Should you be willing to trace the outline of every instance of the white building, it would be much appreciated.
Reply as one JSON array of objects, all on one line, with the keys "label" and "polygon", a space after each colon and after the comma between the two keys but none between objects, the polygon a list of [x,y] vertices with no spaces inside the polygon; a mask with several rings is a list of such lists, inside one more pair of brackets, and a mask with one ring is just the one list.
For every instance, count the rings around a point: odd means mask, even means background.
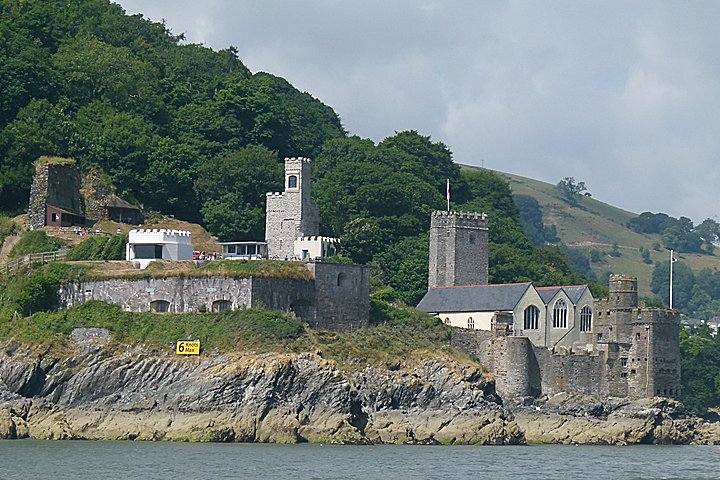
[{"label": "white building", "polygon": [[129,232],[128,242],[126,246],[126,260],[135,263],[142,269],[146,268],[150,262],[157,260],[193,260],[193,250],[191,232],[187,231],[159,229],[134,229]]},{"label": "white building", "polygon": [[267,242],[241,241],[237,241],[233,242],[220,242],[219,244],[222,248],[222,259],[241,260],[256,260],[268,258],[268,246]]},{"label": "white building", "polygon": [[311,236],[299,237],[294,241],[294,257],[303,260],[313,260],[319,258],[324,258],[333,256],[336,254],[335,245],[336,239],[331,237]]}]

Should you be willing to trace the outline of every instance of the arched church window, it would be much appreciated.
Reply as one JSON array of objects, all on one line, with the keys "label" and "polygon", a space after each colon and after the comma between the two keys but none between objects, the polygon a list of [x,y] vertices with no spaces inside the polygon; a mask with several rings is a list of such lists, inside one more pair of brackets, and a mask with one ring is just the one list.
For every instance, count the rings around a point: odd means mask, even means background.
[{"label": "arched church window", "polygon": [[554,304],[553,313],[553,328],[567,328],[567,306],[566,302],[562,299],[558,299]]},{"label": "arched church window", "polygon": [[590,332],[592,329],[592,310],[589,305],[585,305],[581,310],[580,319],[580,332]]},{"label": "arched church window", "polygon": [[524,311],[524,319],[523,328],[526,330],[535,330],[539,328],[539,322],[540,312],[539,308],[533,305],[529,305]]},{"label": "arched church window", "polygon": [[298,184],[298,177],[294,175],[292,175],[288,177],[288,188],[297,188]]},{"label": "arched church window", "polygon": [[469,329],[475,329],[474,319],[471,317],[468,318],[467,327]]}]

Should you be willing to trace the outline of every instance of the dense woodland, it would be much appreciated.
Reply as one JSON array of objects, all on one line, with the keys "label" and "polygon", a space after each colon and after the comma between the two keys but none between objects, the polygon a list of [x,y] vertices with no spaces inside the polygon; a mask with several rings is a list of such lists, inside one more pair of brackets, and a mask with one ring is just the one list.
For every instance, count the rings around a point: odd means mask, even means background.
[{"label": "dense woodland", "polygon": [[[461,171],[447,146],[415,131],[398,132],[379,143],[347,134],[333,109],[307,93],[298,91],[284,79],[265,73],[253,73],[242,63],[233,47],[218,51],[187,42],[163,24],[124,14],[121,7],[106,0],[0,0],[0,212],[10,215],[25,211],[36,160],[41,154],[74,158],[82,170],[101,166],[122,196],[151,210],[201,224],[221,240],[258,240],[264,237],[265,192],[282,190],[282,159],[287,155],[313,158],[313,195],[321,210],[321,233],[341,238],[341,255],[372,266],[373,290],[384,298],[414,305],[426,290],[430,211],[445,208],[445,181],[451,179],[453,208],[490,214],[490,280],[499,283],[530,280],[538,285],[587,283],[589,278],[573,269],[564,251],[547,243],[557,241],[556,231],[543,225],[538,203],[530,197],[513,199],[507,182],[488,170]],[[691,239],[683,249],[711,249],[708,243]],[[634,228],[647,229],[657,219],[642,215]],[[707,293],[718,299],[720,279],[713,278]],[[594,295],[604,296],[606,288],[589,279]],[[673,232],[684,227],[673,225],[666,235],[671,243]],[[688,302],[701,295],[690,291]]]},{"label": "dense woodland", "polygon": [[150,209],[202,224],[222,240],[263,239],[265,192],[282,189],[282,157],[305,156],[313,158],[313,193],[322,213],[322,233],[342,239],[342,253],[356,261],[374,265],[374,288],[391,287],[399,299],[413,305],[426,290],[428,229],[431,210],[444,208],[445,180],[451,180],[454,208],[488,211],[491,224],[491,279],[496,282],[532,280],[541,285],[579,283],[585,278],[573,272],[559,249],[534,247],[523,231],[507,183],[489,172],[461,173],[448,147],[414,131],[399,132],[378,143],[347,135],[336,112],[307,93],[299,92],[285,80],[266,73],[250,73],[232,47],[218,51],[185,42],[161,24],[125,14],[120,6],[102,0],[42,1],[1,0],[0,5],[0,92],[0,210],[10,213],[25,210],[35,161],[41,154],[75,158],[82,169],[98,166],[107,172],[120,193]]}]

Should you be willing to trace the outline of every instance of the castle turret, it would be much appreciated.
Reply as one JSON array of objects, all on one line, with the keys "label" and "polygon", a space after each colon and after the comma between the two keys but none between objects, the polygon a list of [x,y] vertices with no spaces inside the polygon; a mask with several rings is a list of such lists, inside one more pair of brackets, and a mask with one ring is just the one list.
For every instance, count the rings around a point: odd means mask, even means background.
[{"label": "castle turret", "polygon": [[319,209],[312,201],[310,193],[310,183],[311,161],[307,158],[285,158],[285,185],[284,192],[267,192],[266,217],[266,231],[265,235],[268,246],[268,255],[272,258],[292,258],[294,254],[294,244],[296,237],[319,236]]},{"label": "castle turret", "polygon": [[487,215],[483,213],[434,211],[431,217],[428,288],[438,287],[488,284],[488,238]]},{"label": "castle turret", "polygon": [[611,308],[620,309],[631,309],[638,306],[638,294],[637,277],[626,275],[610,275],[609,282],[609,303]]}]

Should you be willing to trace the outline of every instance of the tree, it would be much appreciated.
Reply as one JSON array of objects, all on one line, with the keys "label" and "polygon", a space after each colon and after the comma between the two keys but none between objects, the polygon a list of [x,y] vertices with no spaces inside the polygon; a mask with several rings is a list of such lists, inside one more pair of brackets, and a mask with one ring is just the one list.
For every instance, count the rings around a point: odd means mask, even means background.
[{"label": "tree", "polygon": [[201,207],[202,218],[209,230],[224,241],[245,239],[254,240],[264,239],[265,200],[267,191],[278,191],[282,189],[283,181],[283,168],[274,153],[262,146],[249,146],[239,150],[222,154],[197,167],[197,178],[194,185]]},{"label": "tree", "polygon": [[587,190],[584,182],[576,182],[574,177],[566,177],[556,184],[556,188],[563,198],[572,206],[577,206],[579,203],[578,198],[581,193]]}]

